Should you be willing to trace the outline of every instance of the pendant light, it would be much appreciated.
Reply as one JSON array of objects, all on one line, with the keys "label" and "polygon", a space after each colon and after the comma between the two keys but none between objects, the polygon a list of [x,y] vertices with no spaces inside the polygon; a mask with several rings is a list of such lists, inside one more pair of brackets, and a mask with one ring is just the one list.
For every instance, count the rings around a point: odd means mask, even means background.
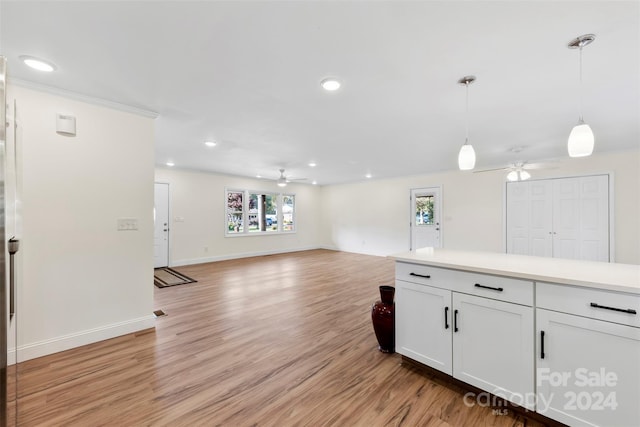
[{"label": "pendant light", "polygon": [[466,131],[465,142],[460,149],[458,157],[459,170],[471,170],[475,167],[476,155],[473,146],[469,142],[469,88],[468,90],[469,85],[475,81],[475,76],[465,76],[458,80],[458,83],[465,85],[466,89]]},{"label": "pendant light", "polygon": [[580,113],[578,123],[572,130],[568,139],[568,152],[571,157],[584,157],[592,154],[594,146],[594,135],[589,125],[584,122],[583,117],[582,70],[582,51],[583,47],[591,43],[595,40],[595,35],[591,34],[588,34],[577,37],[568,43],[568,48],[573,49],[579,49],[580,53]]}]

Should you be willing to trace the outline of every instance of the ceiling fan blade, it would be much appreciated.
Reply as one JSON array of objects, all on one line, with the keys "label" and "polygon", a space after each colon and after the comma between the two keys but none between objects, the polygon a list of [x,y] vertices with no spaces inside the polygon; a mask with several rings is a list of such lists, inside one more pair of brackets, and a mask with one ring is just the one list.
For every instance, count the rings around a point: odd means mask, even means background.
[{"label": "ceiling fan blade", "polygon": [[527,163],[523,165],[523,169],[533,170],[544,169],[552,169],[557,167],[553,166],[547,163]]},{"label": "ceiling fan blade", "polygon": [[504,170],[508,170],[512,168],[510,167],[503,167],[501,168],[486,169],[480,170],[474,170],[473,173],[477,173],[486,172]]},{"label": "ceiling fan blade", "polygon": [[304,181],[308,179],[306,178],[296,178],[288,177],[286,178],[287,182],[294,181]]}]

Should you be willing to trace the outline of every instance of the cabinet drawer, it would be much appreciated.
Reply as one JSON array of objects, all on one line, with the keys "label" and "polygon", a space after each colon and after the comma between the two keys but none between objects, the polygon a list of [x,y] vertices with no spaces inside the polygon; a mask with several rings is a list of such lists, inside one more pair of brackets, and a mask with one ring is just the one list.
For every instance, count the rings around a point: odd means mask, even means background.
[{"label": "cabinet drawer", "polygon": [[450,284],[454,277],[455,273],[454,271],[436,267],[408,263],[396,262],[396,279],[408,282],[432,286],[450,290],[451,288]]},{"label": "cabinet drawer", "polygon": [[534,287],[533,282],[519,279],[475,273],[457,271],[451,284],[451,289],[456,292],[479,296],[528,306],[533,306]]},{"label": "cabinet drawer", "polygon": [[505,277],[488,275],[408,263],[396,262],[396,279],[404,281],[437,287],[462,293],[530,306],[533,306],[534,284],[529,281]]},{"label": "cabinet drawer", "polygon": [[536,286],[536,307],[612,322],[636,327],[640,327],[640,295],[622,293],[565,285],[540,282]]}]

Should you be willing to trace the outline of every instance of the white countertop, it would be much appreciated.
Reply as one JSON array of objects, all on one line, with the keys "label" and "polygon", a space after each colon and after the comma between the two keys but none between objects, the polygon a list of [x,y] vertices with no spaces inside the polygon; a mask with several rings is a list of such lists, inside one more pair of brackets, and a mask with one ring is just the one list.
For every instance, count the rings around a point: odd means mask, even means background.
[{"label": "white countertop", "polygon": [[640,294],[640,265],[561,259],[489,252],[463,251],[428,248],[424,248],[389,256],[397,261],[489,274],[546,282],[582,286],[601,289]]}]

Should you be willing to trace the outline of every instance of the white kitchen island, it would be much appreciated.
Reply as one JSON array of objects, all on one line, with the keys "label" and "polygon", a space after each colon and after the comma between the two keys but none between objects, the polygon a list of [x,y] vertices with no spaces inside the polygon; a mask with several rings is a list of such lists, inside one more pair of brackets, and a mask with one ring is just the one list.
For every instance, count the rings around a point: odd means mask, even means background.
[{"label": "white kitchen island", "polygon": [[[640,266],[536,257],[497,253],[424,248],[391,256],[396,260],[396,352],[527,409],[572,426],[640,426]],[[487,404],[486,397],[471,393],[464,396],[466,404]]]}]

